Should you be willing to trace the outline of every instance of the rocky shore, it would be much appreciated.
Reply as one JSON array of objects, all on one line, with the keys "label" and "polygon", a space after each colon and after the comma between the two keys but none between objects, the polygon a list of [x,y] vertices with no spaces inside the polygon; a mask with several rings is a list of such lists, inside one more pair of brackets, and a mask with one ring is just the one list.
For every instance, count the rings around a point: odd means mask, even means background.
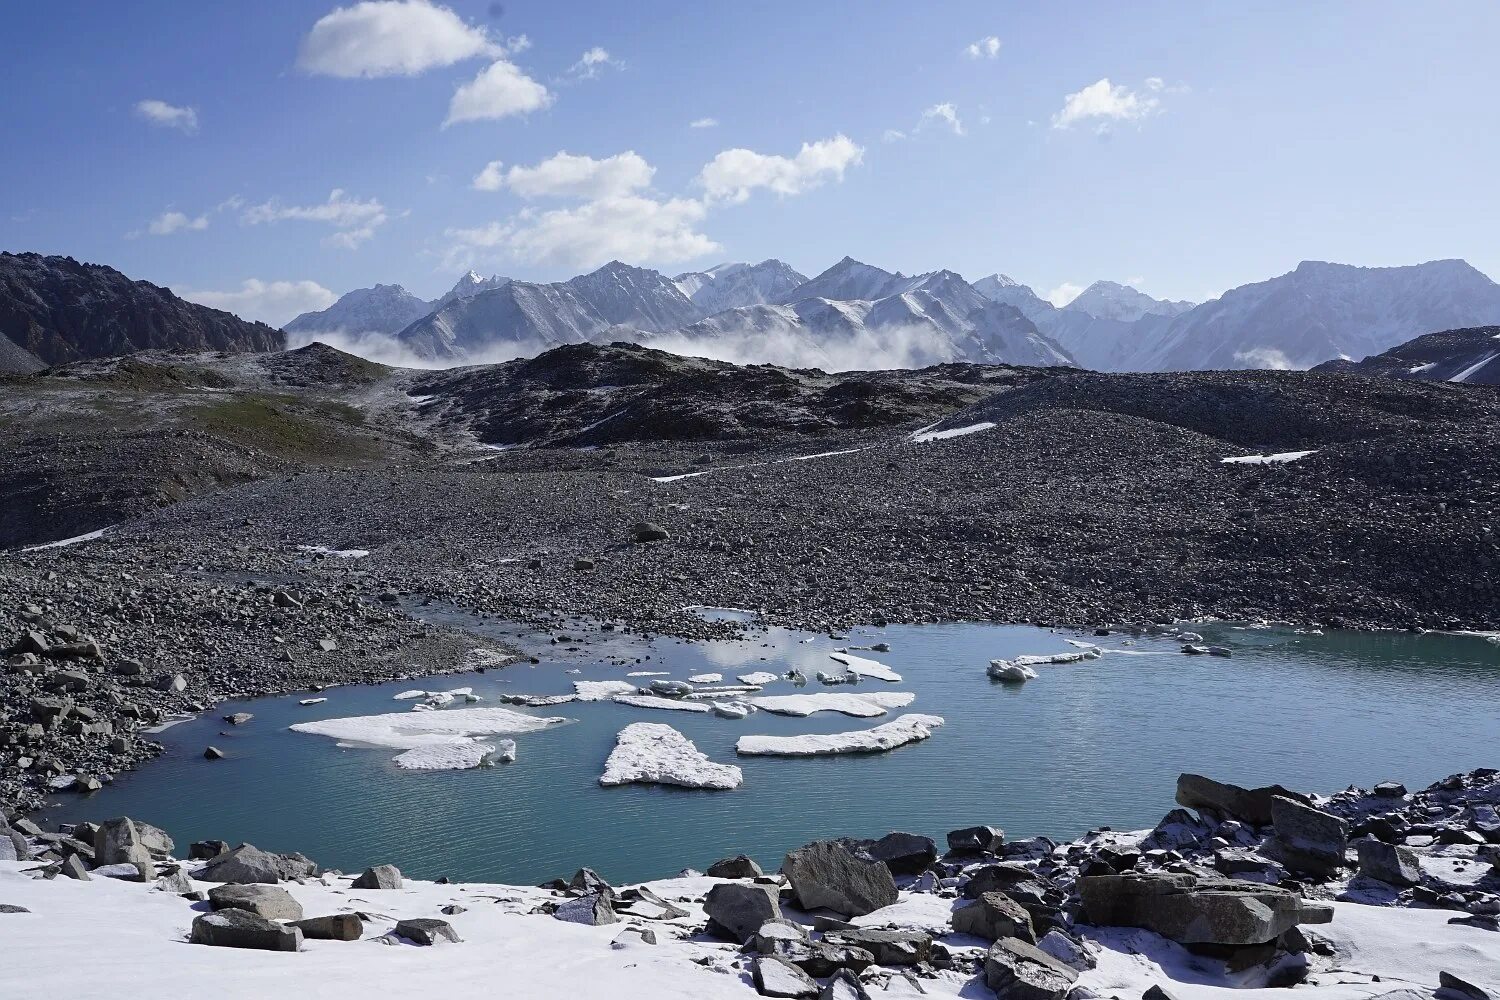
[{"label": "rocky shore", "polygon": [[[994,825],[950,831],[944,841],[900,831],[876,840],[822,840],[791,850],[775,874],[744,857],[727,858],[663,881],[616,888],[587,868],[538,888],[411,882],[391,863],[376,863],[357,876],[321,870],[313,859],[208,840],[181,852],[163,831],[130,817],[48,831],[11,812],[0,830],[0,915],[8,943],[29,959],[0,969],[0,993],[51,952],[81,948],[97,926],[129,927],[125,934],[88,939],[92,962],[110,969],[112,991],[190,997],[210,975],[222,997],[257,996],[272,976],[282,988],[321,989],[326,996],[417,995],[442,974],[448,995],[464,997],[503,985],[511,996],[718,997],[760,996],[856,1000],[880,995],[993,996],[1006,1000],[1205,999],[1227,989],[1294,986],[1334,1000],[1372,996],[1482,1000],[1500,995],[1500,771],[1483,770],[1451,776],[1414,793],[1394,782],[1320,797],[1275,786],[1246,789],[1189,773],[1179,777],[1176,808],[1152,830],[1126,833],[1099,828],[1072,842],[1009,839]],[[52,973],[72,993],[81,979]],[[302,953],[251,958],[258,951]]]}]

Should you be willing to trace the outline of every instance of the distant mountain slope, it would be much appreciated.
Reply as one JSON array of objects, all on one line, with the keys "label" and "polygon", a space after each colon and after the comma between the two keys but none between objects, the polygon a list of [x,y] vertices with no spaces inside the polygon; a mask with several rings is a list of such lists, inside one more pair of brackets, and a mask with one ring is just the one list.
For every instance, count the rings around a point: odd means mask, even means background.
[{"label": "distant mountain slope", "polygon": [[653,332],[672,329],[697,319],[702,313],[673,281],[654,270],[630,266],[615,260],[594,271],[562,282],[610,324],[627,326]]},{"label": "distant mountain slope", "polygon": [[481,292],[501,287],[512,279],[499,275],[486,277],[471,269],[457,281],[451,289],[430,305],[432,309],[440,308],[454,301],[469,298]]},{"label": "distant mountain slope", "polygon": [[433,304],[414,295],[399,285],[378,284],[370,288],[356,289],[343,295],[331,306],[324,310],[303,313],[282,327],[287,333],[304,335],[322,332],[355,334],[372,333],[394,334],[432,311]]},{"label": "distant mountain slope", "polygon": [[529,356],[556,346],[584,342],[612,325],[566,283],[542,284],[513,281],[473,296],[455,300],[407,326],[396,338],[419,358],[440,363],[474,363]]},{"label": "distant mountain slope", "polygon": [[41,360],[12,341],[6,336],[0,336],[0,374],[24,374],[38,371],[46,367]]},{"label": "distant mountain slope", "polygon": [[727,263],[699,272],[689,272],[677,275],[673,281],[698,309],[702,315],[710,315],[725,310],[769,303],[809,280],[804,276],[780,260],[768,259],[757,264]]},{"label": "distant mountain slope", "polygon": [[1033,289],[1006,275],[995,273],[973,282],[974,288],[991,300],[1013,306],[1034,323],[1056,312],[1056,307],[1036,294]]},{"label": "distant mountain slope", "polygon": [[1326,362],[1312,369],[1317,372],[1500,386],[1500,325],[1438,332],[1423,335],[1380,354],[1353,361],[1342,359]]},{"label": "distant mountain slope", "polygon": [[0,334],[48,365],[89,358],[119,355],[147,349],[238,352],[280,350],[285,344],[284,334],[268,325],[243,321],[230,313],[184,301],[167,289],[142,281],[134,281],[108,266],[81,263],[69,257],[0,253]]},{"label": "distant mountain slope", "polygon": [[1147,315],[1176,316],[1193,308],[1194,302],[1158,300],[1130,286],[1110,281],[1099,280],[1095,282],[1061,309],[1066,312],[1084,313],[1100,319],[1133,322]]},{"label": "distant mountain slope", "polygon": [[1283,276],[1236,288],[1173,319],[1167,327],[1146,338],[1128,355],[1127,367],[1147,371],[1266,367],[1308,368],[1329,359],[1362,357],[1379,353],[1428,331],[1500,324],[1500,286],[1462,260],[1441,260],[1411,266],[1372,268],[1308,261]]}]

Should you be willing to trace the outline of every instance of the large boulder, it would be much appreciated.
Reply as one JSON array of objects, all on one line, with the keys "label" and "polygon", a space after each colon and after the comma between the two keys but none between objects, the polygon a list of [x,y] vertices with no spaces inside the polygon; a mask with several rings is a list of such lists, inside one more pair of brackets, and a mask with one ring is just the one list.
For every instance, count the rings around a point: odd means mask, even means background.
[{"label": "large boulder", "polygon": [[306,939],[349,941],[359,940],[363,934],[363,922],[359,915],[354,913],[343,913],[296,920],[292,925],[299,928]]},{"label": "large boulder", "polygon": [[1008,890],[1012,887],[1035,879],[1035,874],[1021,865],[1003,862],[975,868],[970,872],[963,888],[962,895],[969,899],[976,899],[988,892]]},{"label": "large boulder", "polygon": [[254,884],[227,884],[217,886],[208,892],[209,903],[214,910],[237,909],[248,911],[266,919],[294,921],[302,920],[303,914],[302,907],[286,890],[274,885]]},{"label": "large boulder", "polygon": [[846,970],[839,970],[829,980],[818,995],[818,1000],[872,1000],[871,996],[860,981],[858,977]]},{"label": "large boulder", "polygon": [[596,926],[619,922],[619,917],[613,908],[611,895],[604,892],[594,892],[566,900],[559,905],[553,914],[555,918],[567,922]]},{"label": "large boulder", "polygon": [[1295,798],[1296,794],[1278,785],[1249,789],[1236,785],[1217,781],[1198,774],[1184,773],[1179,775],[1176,790],[1176,801],[1180,805],[1202,812],[1207,810],[1222,818],[1236,819],[1259,827],[1272,824],[1272,798],[1276,796]]},{"label": "large boulder", "polygon": [[922,873],[935,862],[938,854],[934,840],[925,836],[902,832],[893,832],[868,845],[863,853],[871,859],[885,864],[896,875],[913,875]]},{"label": "large boulder", "polygon": [[806,909],[826,908],[847,917],[867,914],[897,901],[898,893],[890,870],[885,864],[860,858],[845,845],[834,841],[818,841],[789,852],[783,863],[782,870],[802,907]]},{"label": "large boulder", "polygon": [[816,982],[794,965],[774,957],[762,957],[755,959],[752,968],[752,978],[757,991],[763,996],[781,998],[813,998],[818,996],[819,988]]},{"label": "large boulder", "polygon": [[95,833],[93,847],[95,864],[106,865],[127,863],[151,865],[154,858],[146,837],[154,834],[153,840],[159,847],[165,838],[166,849],[162,854],[168,853],[172,845],[172,840],[156,828],[139,824],[127,817],[120,817],[103,822]]},{"label": "large boulder", "polygon": [[975,826],[949,832],[946,837],[949,850],[958,854],[987,852],[998,853],[1004,846],[1005,834],[1001,828],[990,826]]},{"label": "large boulder", "polygon": [[710,888],[704,903],[704,909],[710,920],[709,931],[743,944],[751,939],[764,924],[782,917],[776,890],[772,887],[763,885],[724,883]]},{"label": "large boulder", "polygon": [[1025,908],[999,891],[983,893],[972,903],[952,912],[952,924],[956,932],[968,934],[991,941],[1007,938],[1015,938],[1034,944],[1036,939],[1031,917]]},{"label": "large boulder", "polygon": [[859,928],[859,929],[826,932],[822,939],[825,944],[863,949],[872,955],[875,963],[886,967],[915,965],[928,961],[931,952],[932,936],[926,933],[912,930],[888,930]]},{"label": "large boulder", "polygon": [[280,924],[243,909],[227,909],[200,915],[193,920],[190,936],[190,943],[226,947],[295,952],[300,950],[303,937],[301,929]]},{"label": "large boulder", "polygon": [[403,880],[399,870],[395,865],[385,864],[369,867],[351,883],[351,888],[374,890],[397,890],[402,888]]},{"label": "large boulder", "polygon": [[263,851],[249,844],[243,844],[234,849],[211,859],[195,877],[202,881],[245,884],[274,884],[284,880],[288,881],[311,877],[317,875],[317,865],[300,854],[282,855]]},{"label": "large boulder", "polygon": [[986,956],[984,970],[986,984],[994,991],[998,1000],[1063,1000],[1078,978],[1078,972],[1032,945],[1018,939],[1008,938],[994,942]]},{"label": "large boulder", "polygon": [[1277,795],[1272,797],[1272,818],[1275,834],[1275,847],[1282,861],[1292,870],[1319,875],[1331,874],[1344,863],[1349,827],[1345,820],[1289,798]]},{"label": "large boulder", "polygon": [[1239,946],[1268,943],[1300,923],[1324,922],[1325,913],[1304,903],[1294,892],[1274,886],[1231,880],[1202,880],[1191,874],[1140,874],[1084,876],[1076,883],[1082,902],[1084,922],[1099,926],[1133,926],[1151,930],[1179,943]]},{"label": "large boulder", "polygon": [[1417,855],[1407,847],[1389,844],[1376,840],[1360,840],[1356,844],[1359,862],[1359,873],[1397,887],[1410,887],[1422,882],[1422,870]]},{"label": "large boulder", "polygon": [[430,946],[446,942],[458,943],[462,940],[448,922],[434,918],[415,918],[398,921],[392,933],[422,946]]},{"label": "large boulder", "polygon": [[758,863],[746,855],[738,855],[734,857],[722,859],[709,866],[706,873],[709,877],[729,879],[744,879],[761,877],[764,873]]},{"label": "large boulder", "polygon": [[843,968],[859,973],[875,964],[875,958],[872,952],[864,948],[852,945],[832,943],[825,940],[815,941],[798,941],[786,939],[773,939],[768,949],[761,952],[763,957],[777,958],[796,967],[813,978],[823,978],[831,975]]}]

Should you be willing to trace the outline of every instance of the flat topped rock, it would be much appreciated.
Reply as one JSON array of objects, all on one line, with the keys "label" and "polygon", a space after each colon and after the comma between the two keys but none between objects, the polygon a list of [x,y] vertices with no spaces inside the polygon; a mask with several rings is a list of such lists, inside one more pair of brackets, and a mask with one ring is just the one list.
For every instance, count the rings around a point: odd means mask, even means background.
[{"label": "flat topped rock", "polygon": [[267,919],[296,921],[303,918],[303,908],[286,890],[274,885],[252,884],[227,884],[214,887],[208,894],[210,905],[217,911],[231,909],[245,910]]},{"label": "flat topped rock", "polygon": [[294,952],[300,950],[303,938],[302,931],[294,926],[285,926],[246,910],[235,908],[203,914],[194,919],[189,938],[191,943],[225,947]]},{"label": "flat topped rock", "polygon": [[995,942],[986,954],[984,971],[986,984],[996,993],[997,1000],[1063,1000],[1079,977],[1077,971],[1032,945],[1014,938],[1006,938]]},{"label": "flat topped rock", "polygon": [[408,939],[418,945],[429,946],[444,943],[458,943],[462,940],[448,922],[434,918],[414,918],[399,921],[392,932],[397,936]]},{"label": "flat topped rock", "polygon": [[386,864],[368,867],[358,878],[351,883],[351,888],[373,890],[397,890],[402,888],[403,884],[402,876],[397,866]]}]

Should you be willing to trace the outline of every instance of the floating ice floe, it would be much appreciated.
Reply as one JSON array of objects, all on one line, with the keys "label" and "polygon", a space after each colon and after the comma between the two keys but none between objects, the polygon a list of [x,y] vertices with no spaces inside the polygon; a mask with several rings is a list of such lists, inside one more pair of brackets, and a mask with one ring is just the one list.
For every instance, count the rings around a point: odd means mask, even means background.
[{"label": "floating ice floe", "polygon": [[690,683],[697,684],[719,684],[723,679],[722,673],[700,673],[702,674],[691,675],[688,679]]},{"label": "floating ice floe", "polygon": [[670,671],[633,671],[626,674],[627,677],[665,677],[670,676]]},{"label": "floating ice floe", "polygon": [[829,653],[831,659],[844,665],[851,672],[859,676],[872,678],[894,683],[902,681],[903,677],[886,665],[874,660],[843,652]]},{"label": "floating ice floe", "polygon": [[1260,454],[1241,456],[1232,456],[1221,459],[1221,464],[1264,465],[1269,464],[1283,464],[1299,460],[1315,453],[1317,449],[1270,454]]},{"label": "floating ice floe", "polygon": [[304,545],[297,545],[298,550],[311,555],[320,555],[331,558],[352,559],[358,559],[366,557],[370,554],[370,550],[356,549],[334,549],[319,545],[314,546]]},{"label": "floating ice floe", "polygon": [[762,687],[767,684],[772,683],[780,679],[778,674],[762,671],[747,673],[749,674],[738,675],[737,679],[744,685]]},{"label": "floating ice floe", "polygon": [[710,703],[713,712],[720,717],[739,720],[746,718],[755,710],[754,706],[742,701],[715,701]]},{"label": "floating ice floe", "polygon": [[751,697],[748,701],[759,709],[777,714],[802,717],[825,711],[836,712],[855,717],[867,718],[885,715],[889,709],[905,707],[915,700],[915,694],[902,692],[873,692],[857,694],[849,693],[819,692],[819,693]]},{"label": "floating ice floe", "polygon": [[750,694],[764,690],[760,685],[711,685],[697,688],[692,694],[685,697],[690,700],[712,700],[721,699],[726,695],[737,695]]},{"label": "floating ice floe", "polygon": [[324,703],[328,700],[326,697],[317,697],[313,698],[303,699],[299,701],[299,705],[304,706],[311,706]]},{"label": "floating ice floe", "polygon": [[487,765],[491,762],[496,750],[495,746],[478,742],[469,742],[462,744],[439,744],[420,747],[405,751],[394,758],[395,764],[401,768],[411,770],[447,770],[468,769]]},{"label": "floating ice floe", "polygon": [[76,536],[33,546],[21,548],[21,552],[30,552],[56,548],[68,547],[100,538],[110,529],[107,527]]},{"label": "floating ice floe", "polygon": [[692,695],[695,691],[691,684],[679,681],[658,679],[650,681],[649,688],[651,692],[665,697],[680,698]]},{"label": "floating ice floe", "polygon": [[704,789],[733,789],[742,785],[743,777],[740,767],[715,763],[698,750],[688,738],[669,726],[651,723],[633,723],[617,734],[617,743],[606,762],[599,784],[609,786],[631,783],[665,784]]},{"label": "floating ice floe", "polygon": [[[493,752],[495,748],[483,741],[486,737],[531,733],[569,722],[567,718],[530,716],[499,707],[485,707],[441,712],[435,711],[386,714],[313,721],[291,725],[290,730],[333,738],[342,746],[367,746],[409,751],[423,749],[433,752],[414,755],[399,765],[406,768],[477,767],[476,754]],[[449,748],[450,753],[438,753],[437,747]]]},{"label": "floating ice floe", "polygon": [[549,707],[581,700],[577,694],[540,695],[514,694],[501,696],[499,700],[509,704],[515,704],[530,707]]},{"label": "floating ice floe", "polygon": [[911,435],[911,440],[916,443],[925,443],[937,440],[943,440],[955,438],[985,431],[994,428],[996,424],[990,421],[983,421],[968,425],[941,430],[934,430],[925,428],[915,432]]},{"label": "floating ice floe", "polygon": [[601,681],[573,681],[578,701],[607,701],[618,695],[626,695],[635,694],[638,689],[636,685],[625,681],[615,680],[605,680]]},{"label": "floating ice floe", "polygon": [[1022,683],[1030,679],[1035,679],[1038,675],[1036,671],[1027,665],[1004,659],[992,659],[987,669],[987,674],[990,678],[1009,683]]},{"label": "floating ice floe", "polygon": [[1074,663],[1086,660],[1099,658],[1103,652],[1095,646],[1094,648],[1053,654],[1025,654],[1012,658],[1012,662],[1025,666]]},{"label": "floating ice floe", "polygon": [[736,743],[736,752],[745,755],[805,756],[881,752],[929,738],[933,729],[944,724],[944,718],[935,715],[912,714],[901,716],[890,722],[870,729],[830,734],[809,734],[789,736],[754,735],[741,737]]},{"label": "floating ice floe", "polygon": [[620,704],[641,708],[687,711],[705,713],[711,710],[707,703],[700,701],[689,701],[653,695],[627,694],[616,695],[612,700]]}]

